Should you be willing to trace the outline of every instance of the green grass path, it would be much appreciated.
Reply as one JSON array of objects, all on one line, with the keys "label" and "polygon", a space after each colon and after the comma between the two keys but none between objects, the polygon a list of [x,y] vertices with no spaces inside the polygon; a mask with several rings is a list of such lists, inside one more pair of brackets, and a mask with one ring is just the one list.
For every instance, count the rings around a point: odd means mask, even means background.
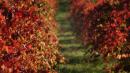
[{"label": "green grass path", "polygon": [[[86,63],[84,61],[84,57],[85,51],[82,46],[80,42],[78,41],[73,33],[71,24],[70,23],[68,16],[69,16],[69,12],[68,7],[69,3],[67,2],[70,0],[59,0],[59,9],[56,17],[58,22],[59,22],[59,27],[58,36],[60,41],[61,51],[67,60],[67,64],[61,65],[60,66],[59,70],[58,68],[59,73],[100,73],[101,67],[102,66],[99,66],[100,65],[102,64],[98,63]],[[97,64],[100,64],[98,65],[97,67]]]}]

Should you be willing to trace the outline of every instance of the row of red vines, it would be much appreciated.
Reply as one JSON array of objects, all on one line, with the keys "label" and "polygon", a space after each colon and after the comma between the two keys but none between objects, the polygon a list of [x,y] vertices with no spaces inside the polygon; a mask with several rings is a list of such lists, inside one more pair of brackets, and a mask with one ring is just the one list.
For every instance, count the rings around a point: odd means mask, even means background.
[{"label": "row of red vines", "polygon": [[107,69],[109,73],[110,73],[113,71],[117,72],[118,73],[118,71],[130,71],[128,68],[128,67],[130,64],[127,62],[129,62],[130,54],[129,56],[130,50],[130,46],[129,48],[130,42],[130,4],[130,0],[72,0],[71,3],[71,9],[70,7],[71,13],[71,18],[72,24],[75,28],[77,33],[77,36],[83,41],[84,45],[93,45],[93,49],[94,51],[98,51],[105,61],[109,59],[108,57],[110,57],[114,59],[118,64],[111,69]]},{"label": "row of red vines", "polygon": [[11,0],[0,0],[0,73],[57,73],[55,70],[55,68],[56,64],[60,62],[60,60],[62,57],[59,52],[58,49],[58,40],[56,34],[55,36],[55,31],[57,24],[54,17],[55,15],[57,5],[56,4],[56,0]]}]

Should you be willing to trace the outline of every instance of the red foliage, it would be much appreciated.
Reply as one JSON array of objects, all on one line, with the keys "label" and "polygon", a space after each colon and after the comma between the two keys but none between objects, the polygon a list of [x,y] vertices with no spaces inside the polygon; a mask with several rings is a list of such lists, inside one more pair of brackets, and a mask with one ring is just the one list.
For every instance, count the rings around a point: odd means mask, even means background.
[{"label": "red foliage", "polygon": [[57,48],[58,42],[57,38],[55,34],[56,24],[54,16],[55,14],[55,10],[56,0],[25,0],[27,1],[21,0],[0,0],[0,73],[44,73],[54,73],[56,72],[54,68],[54,67],[57,63],[61,56]]},{"label": "red foliage", "polygon": [[[130,36],[129,34],[130,30],[130,1],[128,0],[95,0],[95,2],[91,0],[72,0],[71,12],[72,18],[72,23],[74,27],[75,25],[76,31],[78,31],[77,35],[79,36],[85,45],[90,44],[91,44],[95,47],[92,48],[102,54],[105,57],[109,55],[113,56],[114,58],[119,59],[119,55],[124,54],[130,53],[130,52],[127,51],[130,50],[128,46],[130,42],[129,38]],[[121,57],[120,60],[123,58],[129,58],[129,56]]]}]

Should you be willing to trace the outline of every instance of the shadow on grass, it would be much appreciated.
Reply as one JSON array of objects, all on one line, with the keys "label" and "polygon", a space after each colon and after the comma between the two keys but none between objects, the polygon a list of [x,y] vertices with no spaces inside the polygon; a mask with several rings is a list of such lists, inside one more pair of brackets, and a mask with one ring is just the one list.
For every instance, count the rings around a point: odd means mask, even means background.
[{"label": "shadow on grass", "polygon": [[[81,43],[77,39],[72,30],[73,30],[73,28],[70,23],[69,18],[68,20],[67,15],[69,15],[68,11],[69,9],[69,1],[71,0],[58,0],[59,2],[59,8],[56,18],[59,23],[59,34],[58,32],[59,42],[61,47],[61,51],[67,60],[66,64],[60,64],[57,69],[59,72],[60,73],[103,73],[102,71],[103,65],[101,61],[100,60],[93,62],[86,62],[85,64],[85,56],[84,56],[86,49],[85,50]],[[90,58],[91,57],[87,58],[90,59]]]},{"label": "shadow on grass", "polygon": [[58,2],[60,6],[59,7],[59,11],[65,12],[65,11],[69,10],[69,4],[70,0],[58,0]]},{"label": "shadow on grass", "polygon": [[60,65],[59,72],[62,73],[103,73],[103,72],[99,66],[98,68],[95,64],[95,66],[91,64],[83,64],[85,63],[81,64],[69,65],[68,64],[66,69],[66,67],[63,66],[65,65]]}]

